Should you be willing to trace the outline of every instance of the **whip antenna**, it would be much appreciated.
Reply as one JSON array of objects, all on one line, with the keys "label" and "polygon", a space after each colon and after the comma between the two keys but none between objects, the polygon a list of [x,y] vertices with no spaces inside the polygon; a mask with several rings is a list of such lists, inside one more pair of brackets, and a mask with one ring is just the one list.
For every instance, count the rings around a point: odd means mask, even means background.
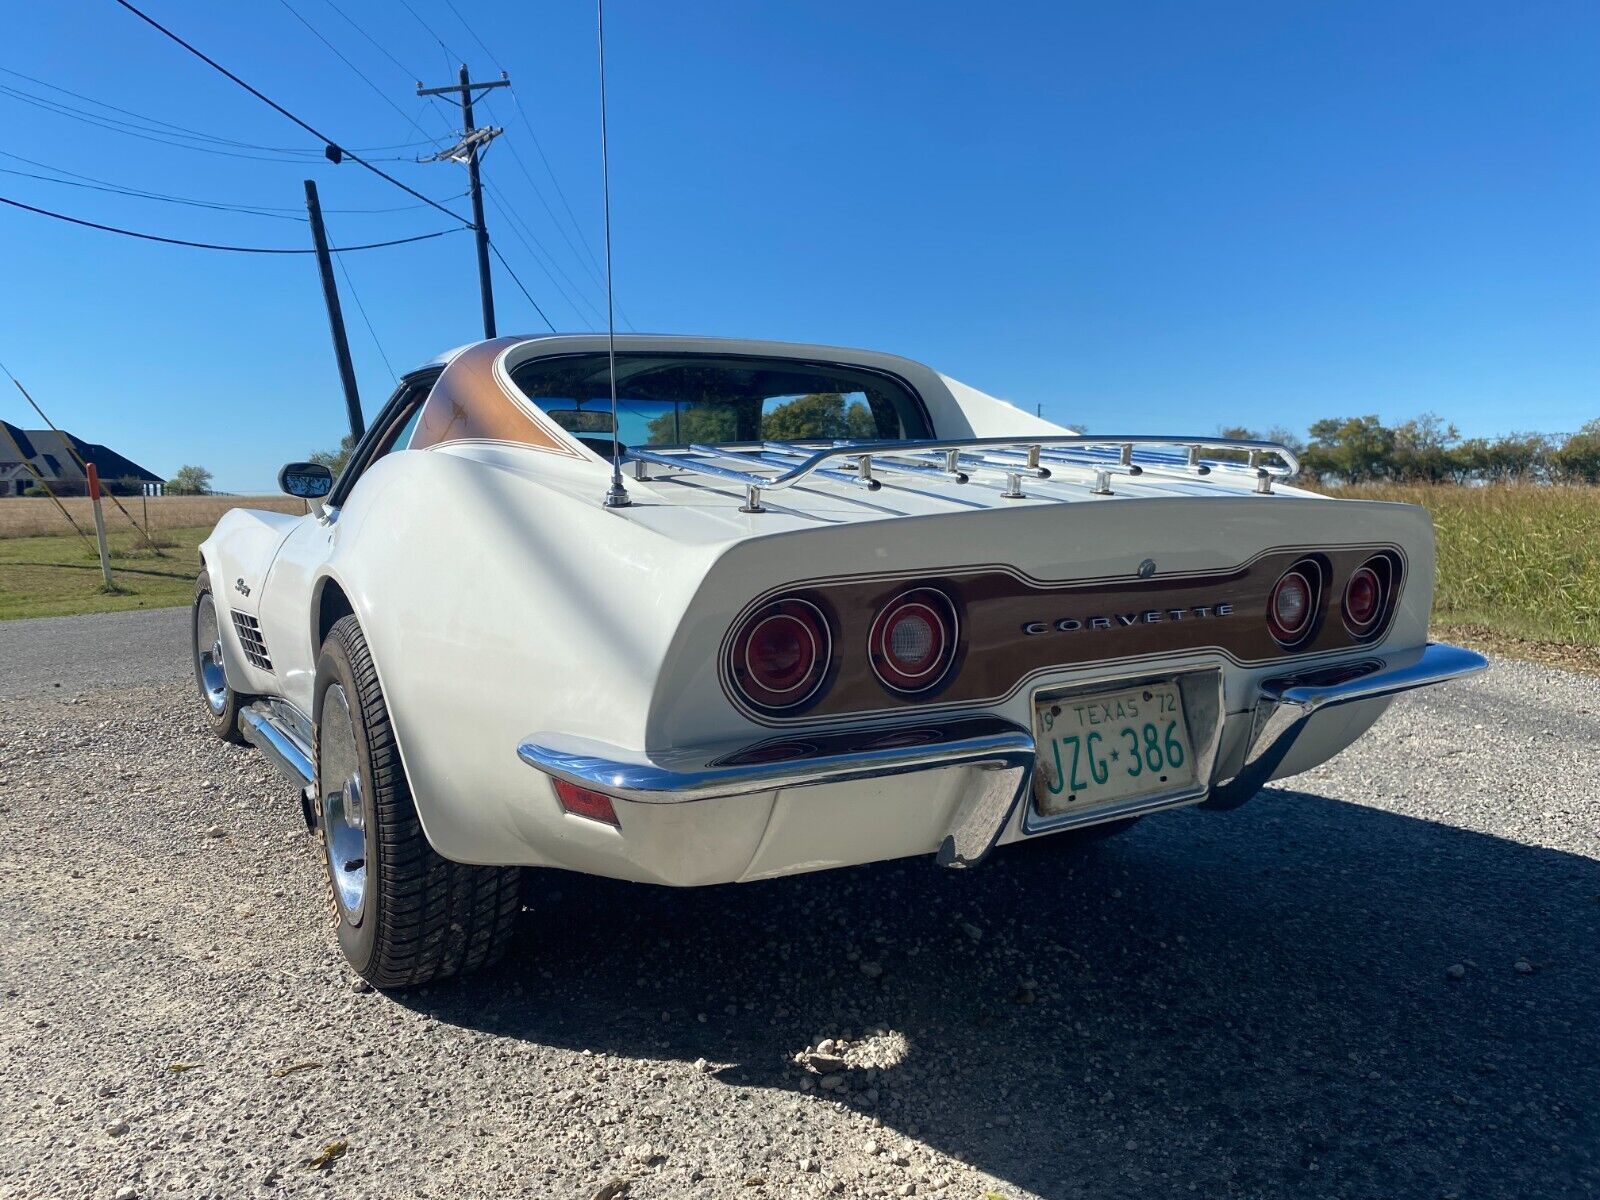
[{"label": "whip antenna", "polygon": [[624,485],[620,460],[612,265],[612,248],[609,191],[609,171],[604,46],[603,0],[596,0],[600,98],[606,280],[608,359],[612,422],[612,472],[610,485],[604,499],[605,507],[623,507],[631,505],[631,500]]}]

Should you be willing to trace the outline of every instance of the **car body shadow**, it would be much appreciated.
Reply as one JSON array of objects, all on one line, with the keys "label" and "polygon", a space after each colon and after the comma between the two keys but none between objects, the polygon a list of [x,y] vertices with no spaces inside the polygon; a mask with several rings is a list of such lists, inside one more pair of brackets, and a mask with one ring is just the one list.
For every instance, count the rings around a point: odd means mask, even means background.
[{"label": "car body shadow", "polygon": [[1184,812],[1146,820],[1120,838],[1077,851],[1012,848],[972,872],[941,872],[920,859],[747,885],[679,891],[552,875],[537,876],[515,960],[488,976],[397,998],[442,1020],[547,1045],[660,1060],[708,1060],[729,1086],[797,1090],[817,1082],[792,1060],[819,1035],[857,1037],[883,1029],[905,1049],[891,1066],[844,1072],[846,1091],[828,1097],[881,1118],[883,1125],[1045,1197],[1100,1196],[1113,1190],[1208,1195],[1593,1195],[1600,1187],[1600,938],[1600,862],[1306,793],[1272,789],[1235,814]]}]

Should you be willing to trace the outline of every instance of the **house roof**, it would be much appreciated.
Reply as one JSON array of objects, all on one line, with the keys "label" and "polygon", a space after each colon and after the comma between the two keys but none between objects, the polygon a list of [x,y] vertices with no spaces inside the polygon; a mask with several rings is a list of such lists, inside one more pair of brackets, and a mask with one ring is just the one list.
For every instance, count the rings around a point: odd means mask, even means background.
[{"label": "house roof", "polygon": [[132,477],[144,482],[162,482],[161,477],[103,445],[84,441],[69,433],[52,430],[25,431],[0,420],[0,461],[16,461],[15,454],[18,449],[26,459],[42,459],[56,477],[80,476],[74,454],[95,466],[102,479],[110,481]]},{"label": "house roof", "polygon": [[34,457],[36,453],[26,433],[22,429],[0,420],[0,462],[18,462]]}]

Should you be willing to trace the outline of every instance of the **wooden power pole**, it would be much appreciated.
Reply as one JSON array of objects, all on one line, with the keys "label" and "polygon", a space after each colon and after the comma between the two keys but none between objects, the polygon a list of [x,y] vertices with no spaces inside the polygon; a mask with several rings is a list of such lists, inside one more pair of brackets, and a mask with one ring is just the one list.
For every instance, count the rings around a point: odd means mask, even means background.
[{"label": "wooden power pole", "polygon": [[314,180],[305,180],[304,184],[309,217],[338,369],[343,390],[352,437],[358,443],[364,432],[364,419],[343,316],[317,190]]},{"label": "wooden power pole", "polygon": [[460,68],[458,84],[425,89],[419,81],[416,94],[422,96],[458,94],[463,120],[463,139],[456,147],[434,156],[434,160],[448,159],[465,162],[468,168],[470,200],[472,206],[484,331],[485,338],[497,337],[489,253],[489,240],[486,228],[480,176],[480,151],[502,130],[492,127],[479,130],[474,122],[473,91],[510,86],[510,82],[503,72],[500,80],[472,83],[468,68],[464,63]]}]

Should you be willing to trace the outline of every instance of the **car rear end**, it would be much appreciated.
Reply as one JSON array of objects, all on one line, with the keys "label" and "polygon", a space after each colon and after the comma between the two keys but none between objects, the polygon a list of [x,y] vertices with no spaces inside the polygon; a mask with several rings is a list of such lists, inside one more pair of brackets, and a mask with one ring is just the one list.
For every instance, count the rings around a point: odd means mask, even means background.
[{"label": "car rear end", "polygon": [[1360,736],[1398,692],[1481,670],[1481,657],[1426,642],[1434,573],[1431,524],[1420,508],[1222,487],[1183,490],[1127,485],[1112,497],[1034,487],[1032,497],[1008,504],[993,487],[957,511],[926,506],[844,520],[833,500],[810,503],[828,519],[782,518],[729,546],[711,568],[661,661],[641,750],[534,730],[519,748],[524,761],[549,777],[566,814],[605,828],[573,866],[685,885],[757,878],[924,853],[949,866],[974,866],[998,845],[1191,804],[1232,807],[1270,781],[1320,763]]}]

